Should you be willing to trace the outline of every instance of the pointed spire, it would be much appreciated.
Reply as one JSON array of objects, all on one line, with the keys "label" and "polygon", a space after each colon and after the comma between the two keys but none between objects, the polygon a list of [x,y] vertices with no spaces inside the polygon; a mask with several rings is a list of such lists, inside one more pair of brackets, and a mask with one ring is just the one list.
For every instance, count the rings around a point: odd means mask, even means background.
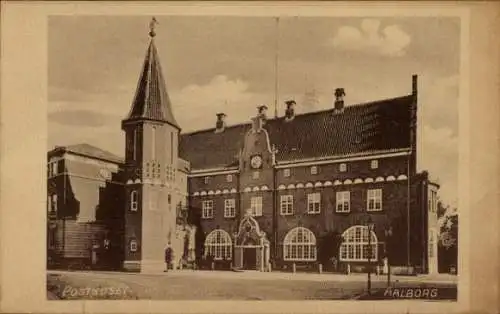
[{"label": "pointed spire", "polygon": [[155,27],[158,23],[154,16],[149,25],[149,36],[151,37],[142,68],[139,80],[131,109],[125,121],[142,119],[153,120],[168,123],[175,127],[180,129],[173,115],[171,102],[167,90],[161,67],[157,50],[155,45],[154,38],[156,36]]}]

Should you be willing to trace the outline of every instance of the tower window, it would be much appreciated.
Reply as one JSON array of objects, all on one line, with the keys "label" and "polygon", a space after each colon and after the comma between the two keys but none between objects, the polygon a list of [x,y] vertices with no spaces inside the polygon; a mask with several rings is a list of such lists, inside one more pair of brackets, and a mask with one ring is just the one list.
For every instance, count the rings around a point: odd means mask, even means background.
[{"label": "tower window", "polygon": [[228,182],[232,182],[233,180],[233,176],[230,174],[226,176],[226,181]]},{"label": "tower window", "polygon": [[372,160],[370,164],[371,169],[377,169],[379,166],[378,160]]},{"label": "tower window", "polygon": [[133,211],[137,211],[138,207],[138,192],[136,191],[132,191],[130,195],[130,210]]},{"label": "tower window", "polygon": [[312,166],[310,169],[310,173],[313,175],[317,174],[318,173],[318,169],[317,166]]},{"label": "tower window", "polygon": [[254,180],[255,179],[259,179],[260,173],[258,171],[254,171],[252,176]]},{"label": "tower window", "polygon": [[137,250],[137,241],[135,240],[131,240],[130,243],[130,252],[136,252]]},{"label": "tower window", "polygon": [[284,177],[290,177],[290,169],[286,168],[288,169],[284,169],[283,174]]},{"label": "tower window", "polygon": [[210,178],[211,177],[206,177],[205,176],[204,181],[205,184],[209,184]]},{"label": "tower window", "polygon": [[156,159],[155,154],[156,156],[156,127],[152,127],[151,140],[151,159],[154,160]]},{"label": "tower window", "polygon": [[139,130],[135,129],[133,135],[133,160],[137,160],[137,147],[138,135],[138,131]]}]

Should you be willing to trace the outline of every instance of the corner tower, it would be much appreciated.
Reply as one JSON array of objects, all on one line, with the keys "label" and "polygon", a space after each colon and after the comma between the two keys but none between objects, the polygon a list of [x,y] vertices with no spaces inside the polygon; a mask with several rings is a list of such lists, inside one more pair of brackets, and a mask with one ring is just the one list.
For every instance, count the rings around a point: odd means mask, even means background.
[{"label": "corner tower", "polygon": [[129,114],[122,122],[122,129],[125,133],[126,144],[125,161],[125,191],[126,195],[125,210],[124,246],[125,250],[123,267],[127,270],[145,272],[155,272],[164,270],[164,250],[171,237],[175,235],[176,219],[176,210],[173,199],[178,158],[178,140],[180,129],[173,114],[155,43],[155,29],[156,21],[154,17],[150,24],[150,41],[141,71],[137,88]]}]

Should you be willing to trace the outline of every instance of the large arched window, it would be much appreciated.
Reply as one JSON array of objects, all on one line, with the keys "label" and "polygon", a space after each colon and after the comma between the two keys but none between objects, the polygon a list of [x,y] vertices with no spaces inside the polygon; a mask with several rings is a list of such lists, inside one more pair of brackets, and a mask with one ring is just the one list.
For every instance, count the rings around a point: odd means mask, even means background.
[{"label": "large arched window", "polygon": [[138,192],[136,191],[132,191],[130,194],[130,210],[133,211],[137,211],[138,207]]},{"label": "large arched window", "polygon": [[308,229],[301,227],[297,227],[288,232],[288,233],[285,237],[283,250],[284,256],[284,260],[291,261],[315,261],[317,256],[316,251],[316,239],[313,233]]},{"label": "large arched window", "polygon": [[377,239],[375,233],[371,230],[371,237],[370,242],[368,236],[368,227],[366,226],[357,225],[351,227],[345,231],[342,235],[343,241],[340,247],[340,252],[339,256],[341,261],[367,261],[369,254],[369,242],[371,247],[371,260],[374,261],[377,259]]},{"label": "large arched window", "polygon": [[225,231],[220,229],[216,229],[211,232],[206,238],[205,243],[205,256],[212,256],[215,260],[227,259],[231,259],[232,255],[232,241],[230,235]]}]

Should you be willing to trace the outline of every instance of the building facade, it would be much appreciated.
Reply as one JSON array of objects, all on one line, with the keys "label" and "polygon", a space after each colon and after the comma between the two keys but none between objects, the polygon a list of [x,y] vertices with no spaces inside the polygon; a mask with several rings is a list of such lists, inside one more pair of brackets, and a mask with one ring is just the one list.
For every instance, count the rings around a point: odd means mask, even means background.
[{"label": "building facade", "polygon": [[[417,77],[413,76],[409,95],[361,104],[344,105],[344,89],[336,89],[331,109],[296,115],[294,101],[287,101],[284,117],[267,117],[267,106],[259,106],[250,123],[226,125],[226,113],[217,113],[213,128],[183,134],[174,116],[159,61],[153,30],[131,109],[122,123],[126,146],[124,159],[89,145],[59,147],[49,152],[48,205],[48,255],[52,263],[60,265],[70,260],[134,271],[160,271],[164,268],[163,257],[165,246],[171,244],[178,257],[228,263],[235,268],[264,270],[293,267],[315,269],[319,264],[334,269],[362,270],[369,264],[390,264],[395,270],[437,272],[437,185],[429,180],[428,172],[418,173],[416,169],[418,88]],[[187,222],[186,216],[197,218]]]}]

